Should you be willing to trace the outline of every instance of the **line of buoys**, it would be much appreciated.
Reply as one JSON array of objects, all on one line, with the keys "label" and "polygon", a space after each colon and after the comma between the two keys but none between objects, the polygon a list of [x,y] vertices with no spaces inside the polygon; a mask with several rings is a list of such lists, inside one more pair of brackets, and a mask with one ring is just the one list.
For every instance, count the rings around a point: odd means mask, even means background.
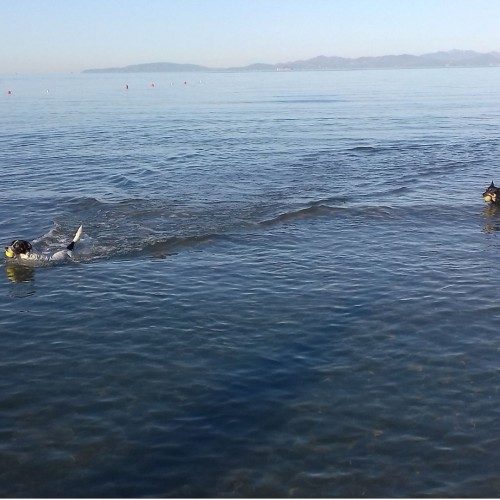
[{"label": "line of buoys", "polygon": [[[156,86],[157,86],[155,82],[151,82],[149,85],[150,88],[156,88]],[[130,88],[128,83],[125,83],[123,88],[125,89],[123,90],[129,90],[129,88]],[[183,85],[185,85],[187,86],[189,82],[186,79],[184,82],[183,80]],[[174,82],[170,82],[170,86],[174,86],[175,84]],[[198,82],[201,84],[205,83],[201,80]]]},{"label": "line of buoys", "polygon": [[[8,89],[5,91],[6,95],[10,96],[14,95],[14,91],[12,89]],[[123,88],[125,89],[123,90],[129,90],[129,84],[125,83]],[[156,83],[151,81],[150,86],[152,88],[156,88]],[[187,86],[188,85],[188,81],[186,79],[184,82],[183,80],[183,85]],[[45,94],[49,94],[50,93],[49,89],[45,89]],[[174,82],[170,82],[170,86],[174,86],[175,84]],[[201,79],[198,83],[202,84],[204,83]]]},{"label": "line of buoys", "polygon": [[[14,95],[14,91],[10,89],[9,89],[5,91],[6,95],[10,96]],[[51,93],[49,89],[45,89],[44,93],[47,94]]]}]

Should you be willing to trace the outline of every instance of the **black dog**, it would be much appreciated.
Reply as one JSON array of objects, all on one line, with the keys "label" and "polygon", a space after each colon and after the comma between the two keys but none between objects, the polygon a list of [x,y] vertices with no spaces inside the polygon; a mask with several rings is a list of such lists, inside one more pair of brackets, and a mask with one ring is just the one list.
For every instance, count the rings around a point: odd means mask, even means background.
[{"label": "black dog", "polygon": [[71,260],[73,251],[75,244],[79,241],[84,227],[80,226],[70,244],[63,250],[57,252],[52,255],[46,255],[35,252],[33,252],[31,243],[25,240],[13,240],[10,246],[5,247],[5,255],[8,259],[17,260],[24,262],[34,261],[35,262],[40,261],[44,262],[61,261],[69,257]]},{"label": "black dog", "polygon": [[485,202],[495,204],[500,203],[500,188],[495,187],[493,180],[490,185],[482,195]]}]

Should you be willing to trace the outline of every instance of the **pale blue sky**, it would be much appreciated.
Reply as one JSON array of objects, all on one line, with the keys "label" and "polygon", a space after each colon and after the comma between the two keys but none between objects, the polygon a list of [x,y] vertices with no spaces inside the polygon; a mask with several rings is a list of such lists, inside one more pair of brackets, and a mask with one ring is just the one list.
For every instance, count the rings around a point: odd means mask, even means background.
[{"label": "pale blue sky", "polygon": [[482,51],[500,51],[500,0],[0,0],[0,30],[2,45],[0,52],[0,74],[78,71],[88,68],[114,66],[150,62],[171,62],[200,64],[214,67],[249,64],[255,62],[273,63],[314,57],[320,55],[352,57],[401,53],[419,54],[455,48]]}]

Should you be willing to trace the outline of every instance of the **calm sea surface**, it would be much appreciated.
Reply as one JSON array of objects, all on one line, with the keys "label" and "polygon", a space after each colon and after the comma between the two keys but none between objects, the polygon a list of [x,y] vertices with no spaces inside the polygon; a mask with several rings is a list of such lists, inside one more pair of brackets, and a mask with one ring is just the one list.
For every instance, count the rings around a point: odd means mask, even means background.
[{"label": "calm sea surface", "polygon": [[0,281],[0,496],[348,497],[353,496],[500,496],[500,212],[485,206],[480,195],[493,178],[500,185],[500,68],[469,69],[237,74],[174,74],[18,76],[0,78],[0,241],[3,246],[16,238],[33,239],[40,251],[52,252],[65,246],[81,222],[85,230],[74,263],[42,268],[18,267],[2,262]]}]

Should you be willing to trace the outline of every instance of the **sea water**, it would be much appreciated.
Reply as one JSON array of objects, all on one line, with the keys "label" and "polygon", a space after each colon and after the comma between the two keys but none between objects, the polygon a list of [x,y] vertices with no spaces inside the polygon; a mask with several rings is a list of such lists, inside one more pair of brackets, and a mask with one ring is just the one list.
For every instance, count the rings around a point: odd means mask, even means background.
[{"label": "sea water", "polygon": [[299,496],[497,496],[500,492],[500,284],[500,212],[484,204],[480,195],[493,178],[500,184],[500,68],[385,71],[14,76],[0,78],[0,240],[30,239],[42,253],[63,249],[81,222],[85,231],[71,264],[33,268],[4,264],[0,284],[0,495],[5,496],[213,496],[226,497]]}]

